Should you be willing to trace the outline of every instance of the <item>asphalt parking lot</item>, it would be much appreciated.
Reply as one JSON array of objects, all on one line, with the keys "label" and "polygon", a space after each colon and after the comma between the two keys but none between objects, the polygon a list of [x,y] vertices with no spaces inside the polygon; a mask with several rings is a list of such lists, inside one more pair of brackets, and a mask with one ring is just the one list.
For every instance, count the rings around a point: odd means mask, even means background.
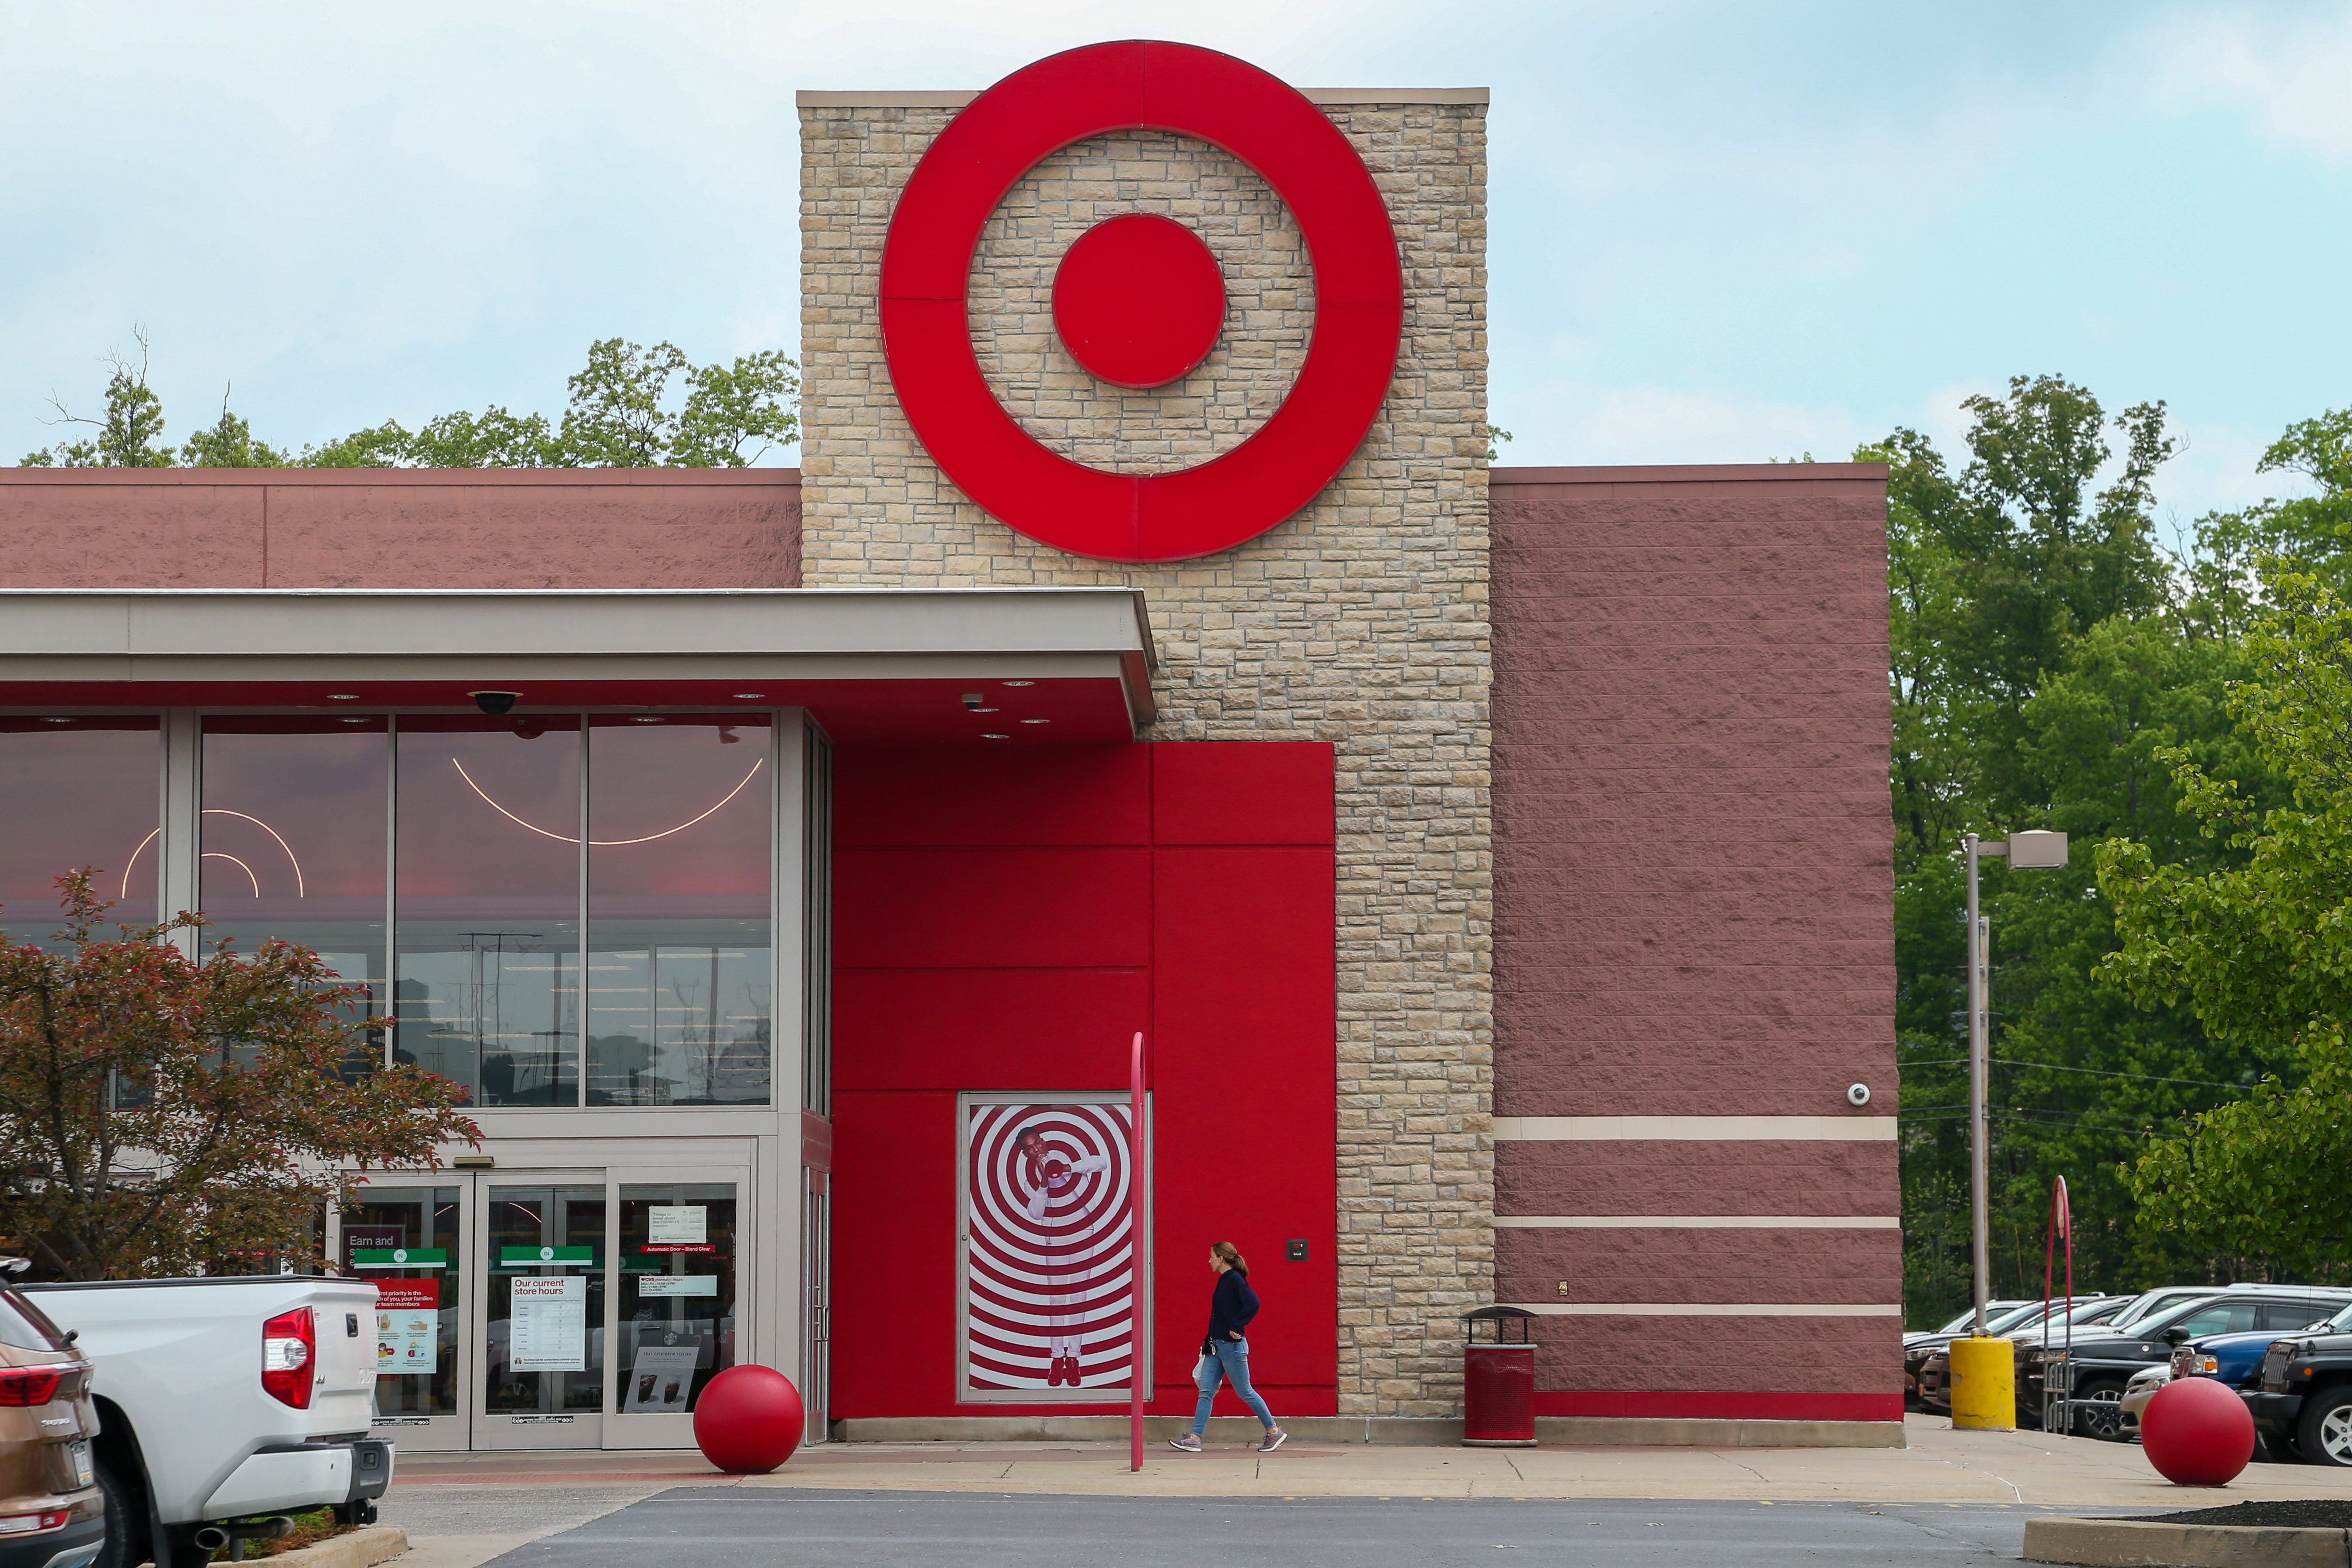
[{"label": "asphalt parking lot", "polygon": [[496,1557],[499,1568],[782,1568],[922,1564],[926,1568],[1092,1568],[1111,1562],[1145,1568],[1210,1563],[1244,1568],[1434,1568],[1519,1562],[1634,1568],[1699,1562],[1740,1564],[1920,1565],[2019,1558],[2025,1521],[2040,1509],[1978,1505],[1612,1500],[1106,1498],[679,1487]]}]

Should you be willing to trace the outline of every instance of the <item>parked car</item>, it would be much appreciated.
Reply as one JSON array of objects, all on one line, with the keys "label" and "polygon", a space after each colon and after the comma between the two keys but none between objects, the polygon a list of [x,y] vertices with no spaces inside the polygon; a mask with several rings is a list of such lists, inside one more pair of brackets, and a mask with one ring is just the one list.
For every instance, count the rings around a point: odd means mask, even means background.
[{"label": "parked car", "polygon": [[71,1339],[5,1281],[26,1267],[26,1260],[0,1258],[0,1568],[85,1568],[99,1557],[108,1540],[105,1498],[95,1482],[91,1445],[100,1425],[89,1394],[91,1364],[73,1348]]},{"label": "parked car", "polygon": [[[2130,1380],[2118,1409],[2127,1436],[2137,1435],[2142,1412],[2157,1392],[2174,1379],[2191,1375],[2215,1378],[2242,1394],[2259,1389],[2263,1357],[2270,1345],[2281,1336],[2276,1332],[2259,1332],[2210,1335],[2180,1343],[2166,1364],[2144,1369]],[[2347,1306],[2333,1317],[2304,1325],[2303,1333],[2352,1333],[2352,1306]],[[2265,1438],[2262,1446],[2282,1459],[2296,1457],[2284,1438]],[[2259,1452],[2258,1458],[2274,1456]]]},{"label": "parked car", "polygon": [[[2100,1320],[2113,1332],[2124,1333],[2132,1323],[2185,1302],[2208,1299],[2220,1287],[2210,1286],[2166,1287],[2151,1290],[2124,1302],[2121,1307],[2103,1314]],[[2023,1397],[2028,1380],[2027,1346],[2021,1344],[2014,1385],[2020,1392],[2018,1414],[2020,1427],[2040,1429],[2045,1402],[2038,1396],[2030,1403]],[[2137,1372],[2127,1383],[2119,1408],[2131,1406],[2135,1390],[2139,1390],[2140,1406],[2170,1375],[2161,1364]]]},{"label": "parked car", "polygon": [[[1948,1415],[1950,1408],[1948,1361],[1949,1339],[1932,1348],[1916,1374],[1919,1407],[1933,1413]],[[2096,1319],[2103,1322],[2105,1314],[2123,1306],[2129,1298],[2097,1296],[2074,1297],[2071,1306],[2064,1302],[2054,1303],[2051,1314],[2061,1325],[2071,1318],[2078,1323]],[[2044,1317],[2043,1303],[2035,1301],[2023,1314],[2010,1313],[2007,1327],[1996,1331],[1993,1337],[2007,1338],[2021,1346],[2042,1334]]]},{"label": "parked car", "polygon": [[21,1291],[54,1321],[79,1336],[76,1346],[96,1368],[94,1469],[110,1515],[127,1524],[97,1567],[190,1568],[236,1537],[268,1532],[249,1521],[331,1506],[351,1522],[366,1522],[392,1477],[390,1447],[370,1437],[378,1354],[374,1287],[366,1281],[294,1275],[27,1285]]},{"label": "parked car", "polygon": [[[1927,1358],[1954,1338],[1969,1333],[1975,1317],[1973,1306],[1937,1330],[1908,1333],[1904,1337],[1906,1407],[1918,1409],[1918,1377]],[[1987,1310],[1989,1331],[1997,1333],[2027,1313],[2039,1312],[2042,1303],[2038,1301],[1989,1301]]]},{"label": "parked car", "polygon": [[2243,1396],[2265,1442],[2288,1445],[2305,1461],[2352,1468],[2352,1333],[2336,1331],[2319,1334],[2296,1334],[2274,1340],[2263,1359],[2259,1388]]},{"label": "parked car", "polygon": [[2165,1334],[2177,1328],[2180,1341],[2215,1333],[2287,1330],[2331,1314],[2352,1301],[2352,1291],[2315,1287],[2239,1285],[2209,1290],[2207,1294],[2076,1339],[2072,1347],[2029,1348],[2019,1392],[2019,1406],[2041,1409],[2046,1390],[2067,1396],[2073,1432],[2117,1442],[2125,1438],[2119,1406],[2131,1377],[2144,1368],[2168,1361],[2176,1342]]}]

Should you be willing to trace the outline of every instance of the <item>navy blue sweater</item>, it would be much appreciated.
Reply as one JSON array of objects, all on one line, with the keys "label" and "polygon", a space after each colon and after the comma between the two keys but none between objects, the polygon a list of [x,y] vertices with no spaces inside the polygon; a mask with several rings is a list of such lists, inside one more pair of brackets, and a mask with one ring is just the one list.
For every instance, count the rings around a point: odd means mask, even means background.
[{"label": "navy blue sweater", "polygon": [[1229,1270],[1219,1276],[1213,1292],[1209,1328],[1203,1343],[1203,1354],[1211,1344],[1233,1343],[1232,1335],[1242,1333],[1259,1310],[1260,1301],[1240,1270]]}]

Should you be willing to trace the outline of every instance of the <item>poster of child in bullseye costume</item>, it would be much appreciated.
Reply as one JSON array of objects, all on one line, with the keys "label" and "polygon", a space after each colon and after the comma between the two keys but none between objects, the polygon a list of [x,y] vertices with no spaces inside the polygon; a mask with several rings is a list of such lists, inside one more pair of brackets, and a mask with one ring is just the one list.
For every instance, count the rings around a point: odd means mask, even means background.
[{"label": "poster of child in bullseye costume", "polygon": [[1124,1103],[968,1103],[965,1107],[964,1385],[966,1397],[1096,1401],[1125,1398],[1130,1358],[1133,1251],[1129,1216],[1129,1109]]}]

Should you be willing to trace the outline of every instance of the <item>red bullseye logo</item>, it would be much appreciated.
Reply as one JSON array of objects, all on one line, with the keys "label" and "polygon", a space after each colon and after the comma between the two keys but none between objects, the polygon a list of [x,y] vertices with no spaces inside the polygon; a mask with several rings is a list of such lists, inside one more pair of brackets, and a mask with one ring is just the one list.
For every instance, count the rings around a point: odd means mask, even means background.
[{"label": "red bullseye logo", "polygon": [[[1372,426],[1392,375],[1402,331],[1402,277],[1389,216],[1370,173],[1348,140],[1305,98],[1269,74],[1225,55],[1174,43],[1120,42],[1072,50],[1022,69],[975,99],[942,132],[911,174],[891,220],[881,267],[880,310],[886,358],[903,411],[930,456],[974,504],[1024,535],[1075,554],[1137,563],[1184,559],[1234,548],[1295,515],[1337,476]],[[988,217],[1024,175],[1046,157],[1079,141],[1135,130],[1175,133],[1208,141],[1252,167],[1283,201],[1300,229],[1315,281],[1316,317],[1304,363],[1282,405],[1240,445],[1197,467],[1148,476],[1090,467],[1054,453],[1020,426],[989,388],[972,345],[967,293],[973,258]],[[1162,215],[1132,213],[1091,227],[1060,261],[1052,294],[1055,333],[1071,357],[1099,381],[1143,391],[1184,379],[1213,353],[1223,327],[1227,293],[1214,256],[1192,231]]]},{"label": "red bullseye logo", "polygon": [[1056,332],[1071,357],[1098,379],[1129,389],[1150,389],[1182,379],[1206,360],[1219,340],[1227,304],[1222,272],[1203,241],[1171,218],[1132,213],[1098,224],[1071,246],[1057,270],[1052,298]]}]

